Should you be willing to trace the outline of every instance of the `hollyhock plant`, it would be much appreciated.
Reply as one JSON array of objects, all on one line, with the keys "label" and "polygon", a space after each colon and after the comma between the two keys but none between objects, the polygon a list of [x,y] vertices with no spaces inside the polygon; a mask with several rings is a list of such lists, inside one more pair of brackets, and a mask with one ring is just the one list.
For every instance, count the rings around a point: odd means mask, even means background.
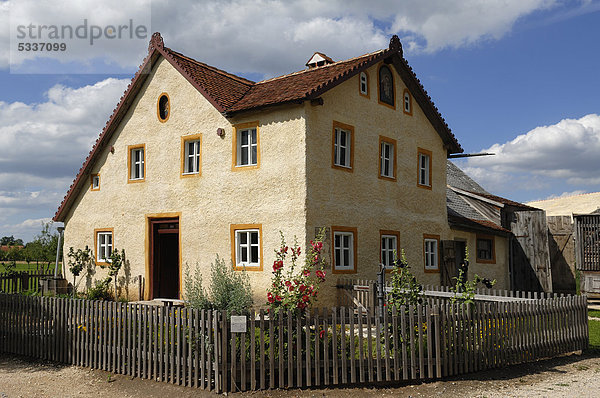
[{"label": "hollyhock plant", "polygon": [[[325,280],[326,276],[324,269],[326,265],[322,255],[323,241],[326,229],[322,228],[316,236],[315,241],[311,241],[306,253],[304,264],[300,267],[298,263],[298,259],[302,252],[295,239],[293,247],[286,246],[284,234],[280,232],[281,236],[281,247],[275,251],[275,258],[273,265],[272,287],[267,290],[267,305],[273,313],[290,310],[295,311],[304,311],[312,306],[318,295],[319,285]],[[284,262],[289,258],[291,264],[284,270]]]}]

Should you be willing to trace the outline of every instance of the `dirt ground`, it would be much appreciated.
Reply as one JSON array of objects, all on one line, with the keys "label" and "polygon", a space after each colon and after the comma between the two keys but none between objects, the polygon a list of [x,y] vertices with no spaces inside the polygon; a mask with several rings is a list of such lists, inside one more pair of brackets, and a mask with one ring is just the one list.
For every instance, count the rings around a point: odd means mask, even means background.
[{"label": "dirt ground", "polygon": [[[233,394],[239,397],[372,397],[388,396],[411,397],[489,397],[600,397],[600,354],[585,354],[580,356],[575,355],[467,375],[459,378],[413,385],[376,386],[336,389],[290,390],[286,391],[280,390]],[[0,398],[33,397],[145,397],[176,398],[217,396],[213,393],[147,380],[134,379],[101,371],[30,360],[21,357],[0,355]]]}]

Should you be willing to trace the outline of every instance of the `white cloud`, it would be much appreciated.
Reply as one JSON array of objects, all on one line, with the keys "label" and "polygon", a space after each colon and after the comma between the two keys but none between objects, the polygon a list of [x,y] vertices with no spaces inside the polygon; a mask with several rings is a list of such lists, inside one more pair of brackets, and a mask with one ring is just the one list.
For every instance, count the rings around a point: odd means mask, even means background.
[{"label": "white cloud", "polygon": [[[410,1],[384,0],[366,3],[359,0],[224,0],[217,2],[206,0],[151,1],[152,31],[161,31],[168,46],[233,72],[263,74],[270,76],[301,69],[313,51],[322,51],[336,59],[342,59],[385,47],[391,34],[399,34],[407,51],[423,51],[432,52],[448,47],[459,47],[473,44],[486,39],[498,39],[509,33],[518,20],[539,10],[554,10],[557,15],[574,9],[587,11],[588,0],[578,0],[567,5],[556,0],[448,0]],[[147,10],[149,0],[119,2],[117,8],[92,0],[67,0],[68,6],[55,7],[53,2],[44,8],[37,3],[25,11],[32,20],[39,18],[60,21],[75,18],[78,12],[91,15],[100,24],[140,14],[140,10]],[[61,58],[87,60],[96,56],[112,54],[110,61],[133,69],[139,65],[146,46],[116,49],[107,40],[90,49]],[[8,2],[0,0],[0,69],[8,64],[9,21]]]},{"label": "white cloud", "polygon": [[[0,222],[5,224],[2,228],[20,223],[18,218],[25,216],[35,220],[53,215],[74,177],[125,89],[129,81],[109,78],[92,85],[76,88],[71,88],[60,85],[56,85],[46,92],[46,102],[34,104],[0,102],[0,194]],[[39,232],[38,226],[30,230],[30,232]],[[29,239],[33,234],[23,238]]]},{"label": "white cloud", "polygon": [[600,114],[590,114],[577,119],[565,119],[553,125],[538,127],[503,144],[499,143],[481,151],[495,153],[495,156],[469,158],[463,167],[467,173],[492,191],[504,191],[510,189],[536,190],[554,186],[554,191],[570,187],[585,191],[597,189],[600,184],[598,173],[600,166]]}]

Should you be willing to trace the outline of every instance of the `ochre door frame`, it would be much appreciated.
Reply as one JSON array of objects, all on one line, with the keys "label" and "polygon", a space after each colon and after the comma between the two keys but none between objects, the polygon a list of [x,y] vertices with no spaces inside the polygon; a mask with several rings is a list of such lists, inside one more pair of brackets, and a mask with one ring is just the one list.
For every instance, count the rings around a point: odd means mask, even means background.
[{"label": "ochre door frame", "polygon": [[170,213],[161,213],[145,214],[145,277],[144,300],[151,300],[153,291],[153,268],[152,259],[153,255],[152,250],[151,243],[153,231],[153,224],[157,222],[173,222],[176,218],[179,226],[178,229],[179,233],[178,237],[179,243],[179,296],[181,299],[182,279],[182,256],[181,217],[181,212],[174,212]]}]

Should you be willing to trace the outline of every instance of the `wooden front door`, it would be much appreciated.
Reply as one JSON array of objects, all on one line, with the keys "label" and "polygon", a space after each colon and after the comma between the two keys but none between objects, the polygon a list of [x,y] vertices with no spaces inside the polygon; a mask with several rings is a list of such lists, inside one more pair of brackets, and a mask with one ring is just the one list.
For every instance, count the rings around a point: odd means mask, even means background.
[{"label": "wooden front door", "polygon": [[179,222],[178,218],[171,218],[167,219],[150,219],[150,230],[151,276],[151,299],[160,298],[179,299],[180,295],[179,226]]},{"label": "wooden front door", "polygon": [[460,266],[464,263],[465,257],[464,258],[465,250],[465,242],[462,241],[446,240],[442,242],[442,256],[440,278],[441,278],[440,282],[441,286],[456,286],[456,279],[459,275],[458,271]]}]

